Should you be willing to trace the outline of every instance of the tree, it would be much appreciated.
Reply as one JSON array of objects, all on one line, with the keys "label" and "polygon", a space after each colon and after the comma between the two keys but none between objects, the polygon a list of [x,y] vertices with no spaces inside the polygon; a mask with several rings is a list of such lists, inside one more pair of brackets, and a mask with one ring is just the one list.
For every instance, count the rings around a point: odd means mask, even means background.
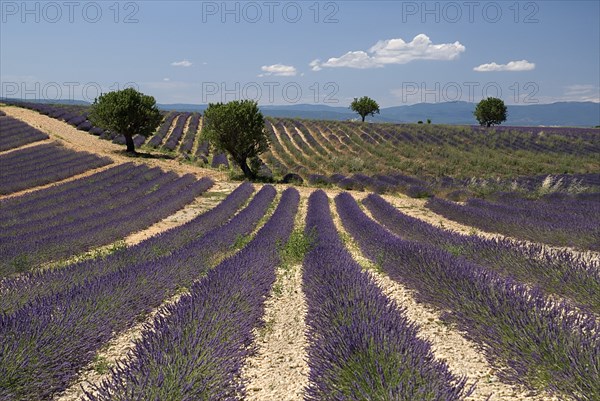
[{"label": "tree", "polygon": [[379,114],[380,112],[379,107],[376,101],[366,96],[359,98],[354,98],[353,102],[351,103],[350,108],[361,116],[363,122],[365,121],[365,117],[368,115],[374,116],[375,113]]},{"label": "tree", "polygon": [[485,125],[489,127],[493,125],[498,125],[507,120],[507,109],[504,103],[501,99],[491,97],[481,100],[477,105],[474,114],[480,125]]},{"label": "tree", "polygon": [[105,129],[123,134],[126,140],[127,152],[135,153],[135,146],[133,140],[133,135],[138,134],[146,137],[151,135],[163,119],[157,107],[154,97],[142,94],[133,88],[126,89],[102,94],[95,100],[88,117],[91,123]]},{"label": "tree", "polygon": [[231,157],[240,167],[247,178],[252,179],[256,177],[260,166],[258,155],[268,150],[269,146],[268,136],[265,130],[265,122],[256,102],[249,100],[210,104],[205,111],[203,121],[203,135],[215,148],[228,152]]}]

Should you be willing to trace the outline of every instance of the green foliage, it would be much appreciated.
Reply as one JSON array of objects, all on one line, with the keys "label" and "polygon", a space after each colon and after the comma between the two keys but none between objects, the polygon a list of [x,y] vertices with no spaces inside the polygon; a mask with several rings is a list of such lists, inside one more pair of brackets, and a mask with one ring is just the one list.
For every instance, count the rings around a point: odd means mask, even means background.
[{"label": "green foliage", "polygon": [[99,374],[104,374],[108,373],[111,367],[111,365],[106,358],[98,355],[96,355],[92,363],[92,366],[93,370]]},{"label": "green foliage", "polygon": [[507,120],[507,108],[501,99],[490,97],[479,102],[476,107],[474,114],[479,124],[489,127],[493,125],[498,125]]},{"label": "green foliage", "polygon": [[133,140],[133,135],[138,134],[146,137],[151,135],[162,120],[162,117],[157,107],[154,97],[143,94],[132,88],[102,94],[94,102],[90,110],[89,117],[91,123],[102,128],[123,134],[126,138],[127,148],[127,152],[135,152]]},{"label": "green foliage", "polygon": [[379,114],[380,112],[378,103],[374,100],[366,96],[359,98],[354,98],[353,102],[351,103],[350,108],[361,116],[363,122],[365,121],[365,117],[368,115],[374,116],[375,113]]},{"label": "green foliage", "polygon": [[298,264],[302,262],[306,253],[311,249],[314,241],[315,233],[313,232],[307,234],[301,229],[295,229],[291,234],[286,244],[280,247],[281,266],[284,268],[288,268],[294,264]]},{"label": "green foliage", "polygon": [[252,179],[256,177],[260,166],[259,155],[269,149],[269,140],[265,128],[264,118],[255,101],[244,100],[240,101],[233,101],[225,104],[221,103],[210,103],[204,114],[203,135],[215,149],[226,151],[241,169],[247,178]]}]

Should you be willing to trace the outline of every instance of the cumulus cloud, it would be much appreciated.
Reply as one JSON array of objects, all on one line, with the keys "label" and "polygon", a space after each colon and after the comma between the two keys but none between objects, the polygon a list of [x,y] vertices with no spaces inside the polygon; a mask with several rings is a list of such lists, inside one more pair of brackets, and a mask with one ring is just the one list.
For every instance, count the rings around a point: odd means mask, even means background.
[{"label": "cumulus cloud", "polygon": [[297,76],[297,71],[295,67],[281,64],[275,64],[268,66],[262,66],[261,69],[264,72],[258,76],[260,77],[267,76]]},{"label": "cumulus cloud", "polygon": [[183,61],[179,61],[173,62],[172,61],[171,66],[180,67],[188,67],[192,66],[192,63],[190,61],[186,60],[181,60]]},{"label": "cumulus cloud", "polygon": [[405,64],[415,60],[452,60],[456,58],[466,49],[464,45],[457,41],[453,43],[439,44],[433,44],[430,38],[424,34],[419,34],[413,38],[411,42],[406,42],[402,39],[398,39],[380,40],[367,51],[360,50],[356,51],[350,51],[339,57],[330,58],[326,61],[322,63],[319,59],[312,61],[309,65],[313,71],[318,71],[324,68],[331,68],[342,67],[359,69],[380,68],[386,65],[397,64]]},{"label": "cumulus cloud", "polygon": [[480,65],[473,68],[474,71],[481,72],[511,71],[529,71],[535,69],[535,63],[528,62],[527,60],[520,60],[518,61],[511,61],[506,64],[498,64],[494,62]]}]

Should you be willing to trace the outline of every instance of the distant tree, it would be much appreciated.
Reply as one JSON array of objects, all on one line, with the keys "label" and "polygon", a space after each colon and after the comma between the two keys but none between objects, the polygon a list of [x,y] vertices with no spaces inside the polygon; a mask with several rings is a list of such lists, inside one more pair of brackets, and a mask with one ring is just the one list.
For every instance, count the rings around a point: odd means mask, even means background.
[{"label": "distant tree", "polygon": [[91,108],[88,118],[91,123],[105,129],[123,134],[125,138],[127,147],[127,152],[135,153],[135,146],[133,140],[133,135],[138,134],[146,137],[151,135],[162,120],[162,117],[157,107],[154,97],[143,94],[132,88],[101,94],[94,102]]},{"label": "distant tree", "polygon": [[374,116],[375,113],[380,114],[379,106],[376,101],[366,96],[359,98],[354,98],[353,102],[351,103],[350,108],[361,116],[363,122],[365,121],[365,117],[368,115]]},{"label": "distant tree", "polygon": [[259,155],[268,150],[269,146],[268,136],[265,130],[265,122],[256,102],[247,100],[210,104],[204,113],[203,136],[215,148],[228,152],[231,157],[240,167],[247,178],[252,179],[256,177],[260,166]]},{"label": "distant tree", "polygon": [[507,120],[507,108],[501,99],[491,97],[481,100],[477,105],[474,114],[480,125],[484,125],[487,127],[494,125],[498,125]]},{"label": "distant tree", "polygon": [[431,119],[427,119],[427,124],[431,124],[432,120]]},{"label": "distant tree", "polygon": [[417,124],[423,124],[423,121],[422,120],[418,120]]}]

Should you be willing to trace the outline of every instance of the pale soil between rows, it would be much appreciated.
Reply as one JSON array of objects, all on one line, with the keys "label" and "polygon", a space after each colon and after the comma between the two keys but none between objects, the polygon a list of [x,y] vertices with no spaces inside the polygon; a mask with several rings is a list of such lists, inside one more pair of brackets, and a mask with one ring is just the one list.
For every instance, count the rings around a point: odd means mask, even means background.
[{"label": "pale soil between rows", "polygon": [[[115,366],[130,362],[133,356],[131,352],[135,347],[135,342],[141,338],[145,330],[151,329],[154,319],[159,313],[166,317],[168,312],[163,308],[177,303],[182,296],[190,292],[186,289],[182,289],[179,293],[164,302],[145,317],[144,321],[135,325],[124,332],[115,335],[97,354],[97,360],[101,360],[106,366]],[[95,361],[84,367],[74,382],[62,393],[54,397],[54,401],[74,401],[82,399],[85,391],[92,392],[93,388],[111,377],[110,372],[99,372],[97,368],[99,362]],[[188,221],[219,203],[213,196],[212,201],[204,202],[193,211],[189,211],[185,216],[185,221]],[[217,188],[211,188],[213,194],[221,194],[221,199],[233,191],[238,184],[226,182],[217,183]],[[220,255],[213,261],[216,266],[225,258],[236,251],[229,251]],[[176,225],[183,224],[181,218],[175,220],[177,213],[169,218],[176,221]],[[253,230],[252,237],[260,229],[261,224]],[[168,222],[163,224],[161,232],[168,226]],[[279,201],[277,196],[274,203]]]},{"label": "pale soil between rows", "polygon": [[[256,352],[246,360],[242,373],[242,379],[246,386],[246,401],[293,401],[303,399],[304,390],[308,383],[309,368],[306,359],[307,340],[305,336],[306,327],[304,320],[307,311],[307,307],[302,288],[302,264],[289,266],[288,270],[279,267],[277,271],[277,277],[270,295],[265,304],[264,327],[254,331]],[[306,218],[307,204],[307,197],[301,197],[301,201],[295,224],[296,229],[302,229]]]},{"label": "pale soil between rows", "polygon": [[19,119],[36,128],[48,134],[52,139],[73,150],[91,152],[101,156],[108,156],[117,164],[129,162],[142,163],[154,167],[159,167],[182,174],[190,173],[200,177],[209,177],[215,180],[223,181],[227,179],[226,173],[187,164],[183,163],[176,159],[169,159],[157,152],[153,153],[157,158],[142,158],[130,157],[124,152],[125,146],[116,144],[75,128],[66,123],[31,110],[10,106],[5,106],[0,109],[10,116]]},{"label": "pale soil between rows", "polygon": [[[268,324],[257,335],[258,353],[248,360],[244,375],[248,380],[248,398],[256,400],[300,400],[307,382],[308,370],[305,358],[304,317],[306,307],[301,288],[301,266],[293,266],[289,274],[278,273],[277,285],[281,285],[283,295],[270,297],[267,301],[265,320]],[[440,323],[438,312],[415,302],[409,291],[380,273],[369,271],[372,277],[389,297],[400,305],[406,307],[409,318],[420,325],[420,335],[433,342],[436,356],[447,361],[452,371],[460,375],[466,375],[471,383],[479,379],[476,392],[469,400],[480,401],[491,395],[490,401],[511,400],[555,400],[554,398],[528,393],[498,381],[492,369],[474,344],[464,339],[460,334]],[[11,107],[2,107],[6,114],[22,120],[40,129],[65,146],[80,151],[86,151],[109,157],[119,163],[134,161],[160,167],[180,173],[190,173],[200,176],[209,176],[217,182],[208,192],[227,194],[239,184],[224,181],[226,174],[165,159],[133,159],[122,154],[123,147],[78,130],[65,123],[32,111]],[[181,210],[147,229],[126,237],[126,244],[133,244],[185,222],[217,204],[222,198],[203,195]],[[425,208],[423,200],[404,197],[384,196],[384,198],[405,213],[436,225],[463,233],[473,233],[473,229],[442,217]],[[131,349],[133,339],[138,338],[141,327],[136,326],[110,344],[101,356],[110,362],[122,359],[127,350]],[[81,392],[79,384],[86,381],[97,382],[101,377],[89,366],[76,385],[71,386],[69,392],[56,400],[67,401],[79,399]],[[301,213],[306,214],[306,200],[314,188],[298,187],[304,203]],[[354,245],[353,256],[364,265],[365,260]],[[328,196],[332,199],[341,190],[325,189]],[[341,233],[345,232],[341,226],[332,203],[336,224]],[[364,198],[367,194],[351,191],[356,200]],[[488,237],[503,236],[476,231],[478,235]],[[277,184],[278,192],[287,186]],[[87,172],[67,180],[85,176]]]},{"label": "pale soil between rows", "polygon": [[158,308],[149,313],[144,321],[137,324],[110,340],[97,355],[96,361],[82,369],[77,378],[64,392],[54,396],[53,401],[75,401],[83,399],[85,395],[84,391],[95,394],[94,387],[111,378],[109,367],[114,367],[125,362],[127,356],[135,348],[135,342],[141,339],[145,328],[160,313],[166,316],[166,307],[177,303],[183,294],[177,294],[166,301]]},{"label": "pale soil between rows", "polygon": [[431,307],[417,302],[412,291],[390,278],[385,274],[376,270],[371,262],[363,256],[358,246],[344,228],[333,203],[331,207],[334,218],[334,222],[338,230],[346,240],[348,249],[386,296],[399,306],[404,307],[408,318],[419,326],[418,336],[432,343],[432,350],[436,358],[445,361],[450,369],[455,375],[468,377],[468,385],[476,384],[475,392],[465,400],[472,401],[503,401],[507,400],[522,401],[558,401],[558,398],[545,394],[541,395],[518,387],[501,382],[495,374],[494,368],[489,364],[476,344],[468,340],[459,332],[453,328],[443,324],[440,318],[440,312]]}]

